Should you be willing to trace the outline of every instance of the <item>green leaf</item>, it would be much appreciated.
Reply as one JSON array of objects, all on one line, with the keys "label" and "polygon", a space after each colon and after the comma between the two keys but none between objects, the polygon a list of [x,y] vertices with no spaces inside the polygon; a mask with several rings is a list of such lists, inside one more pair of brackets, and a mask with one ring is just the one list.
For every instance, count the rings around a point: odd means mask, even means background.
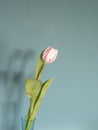
[{"label": "green leaf", "polygon": [[[34,104],[39,93],[41,89],[41,86],[42,84],[40,80],[35,79],[31,80],[33,79],[27,79],[26,81],[26,85],[25,89],[26,91],[26,95],[30,97],[30,108],[32,106],[33,109]],[[30,109],[30,111],[31,111],[31,110]]]},{"label": "green leaf", "polygon": [[35,103],[33,111],[31,115],[30,120],[34,120],[38,111],[40,104],[47,91],[49,87],[53,81],[53,79],[49,79],[51,80],[47,80],[44,84],[42,84],[40,92],[38,97]]},{"label": "green leaf", "polygon": [[42,57],[42,52],[38,60],[36,65],[34,77],[37,78],[38,78],[39,75],[44,65],[44,62],[41,57]]}]

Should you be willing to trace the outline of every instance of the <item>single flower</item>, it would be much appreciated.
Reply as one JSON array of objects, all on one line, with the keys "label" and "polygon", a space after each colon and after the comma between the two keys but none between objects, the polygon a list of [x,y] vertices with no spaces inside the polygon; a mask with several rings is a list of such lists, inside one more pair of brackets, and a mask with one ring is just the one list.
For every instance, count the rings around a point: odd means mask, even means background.
[{"label": "single flower", "polygon": [[50,47],[49,47],[45,49],[42,54],[42,60],[46,63],[53,63],[57,57],[58,53],[58,50],[54,48]]},{"label": "single flower", "polygon": [[54,62],[57,57],[58,53],[58,50],[51,47],[49,47],[43,51],[42,52],[40,55],[40,57],[39,57],[35,68],[34,79],[27,79],[26,82],[25,91],[26,89],[26,95],[28,95],[30,99],[30,105],[28,113],[26,119],[25,130],[30,130],[31,128],[32,122],[33,124],[36,118],[37,114],[38,111],[43,98],[44,98],[45,95],[47,91],[54,79],[52,78],[49,79],[44,82],[41,81],[41,78],[42,72],[47,63],[51,63]]}]

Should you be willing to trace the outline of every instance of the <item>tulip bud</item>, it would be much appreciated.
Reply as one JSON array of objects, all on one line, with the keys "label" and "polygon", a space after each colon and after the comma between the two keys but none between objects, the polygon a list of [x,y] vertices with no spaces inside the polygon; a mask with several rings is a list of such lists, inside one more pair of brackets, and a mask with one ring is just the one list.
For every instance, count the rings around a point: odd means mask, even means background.
[{"label": "tulip bud", "polygon": [[43,62],[44,60],[46,63],[50,63],[54,62],[57,56],[58,52],[58,50],[51,47],[49,47],[45,49],[42,55]]}]

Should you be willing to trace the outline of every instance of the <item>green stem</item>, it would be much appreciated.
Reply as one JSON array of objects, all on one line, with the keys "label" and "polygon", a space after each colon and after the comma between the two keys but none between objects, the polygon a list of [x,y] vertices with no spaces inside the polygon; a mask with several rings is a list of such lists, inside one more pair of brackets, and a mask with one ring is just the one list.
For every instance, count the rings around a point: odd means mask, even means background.
[{"label": "green stem", "polygon": [[[29,129],[28,128],[29,124],[30,120],[31,113],[30,115],[31,111],[30,113],[31,109],[31,99],[30,101],[30,105],[27,117],[26,121],[25,130],[31,130]],[[32,120],[32,122],[33,122],[33,121]]]},{"label": "green stem", "polygon": [[25,130],[31,130],[32,126],[34,122],[35,121],[28,120],[27,124],[26,125]]},{"label": "green stem", "polygon": [[[31,113],[31,100],[30,103],[30,107],[28,113],[27,120],[26,121],[25,130],[31,130],[32,124],[33,126],[34,121],[31,121],[30,118],[33,111]],[[42,72],[46,65],[46,63],[44,62],[41,68],[37,77],[37,78],[39,81],[42,73]]]},{"label": "green stem", "polygon": [[41,68],[37,77],[37,78],[39,81],[42,73],[42,72],[46,65],[46,63],[44,62]]},{"label": "green stem", "polygon": [[29,110],[28,115],[25,126],[25,130],[31,130],[32,126],[34,122],[34,120],[30,120],[30,108]]}]

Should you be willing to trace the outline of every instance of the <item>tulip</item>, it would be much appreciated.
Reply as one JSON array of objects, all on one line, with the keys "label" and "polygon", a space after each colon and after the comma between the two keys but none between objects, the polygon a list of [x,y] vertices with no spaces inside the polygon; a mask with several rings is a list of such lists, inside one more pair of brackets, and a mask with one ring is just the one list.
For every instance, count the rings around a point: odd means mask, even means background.
[{"label": "tulip", "polygon": [[46,48],[42,54],[42,60],[46,63],[53,63],[57,57],[58,53],[58,50],[51,47],[47,47],[49,48]]}]

